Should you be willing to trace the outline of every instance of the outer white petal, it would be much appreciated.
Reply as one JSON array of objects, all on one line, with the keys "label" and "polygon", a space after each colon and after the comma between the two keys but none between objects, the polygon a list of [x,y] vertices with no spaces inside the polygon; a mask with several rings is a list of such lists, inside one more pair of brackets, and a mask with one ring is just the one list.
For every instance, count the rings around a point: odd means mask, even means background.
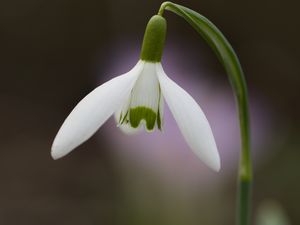
[{"label": "outer white petal", "polygon": [[54,140],[51,151],[51,154],[54,159],[57,159],[64,156],[92,136],[97,130],[124,102],[129,95],[143,67],[144,63],[139,61],[134,68],[127,73],[112,79],[105,83],[95,89],[79,102],[64,122]]},{"label": "outer white petal", "polygon": [[220,159],[214,138],[209,124],[203,112],[199,106],[191,96],[168,77],[165,73],[160,63],[157,63],[157,72],[160,85],[163,95],[186,141],[190,147],[196,154],[201,159],[210,167],[218,172],[220,169]]}]

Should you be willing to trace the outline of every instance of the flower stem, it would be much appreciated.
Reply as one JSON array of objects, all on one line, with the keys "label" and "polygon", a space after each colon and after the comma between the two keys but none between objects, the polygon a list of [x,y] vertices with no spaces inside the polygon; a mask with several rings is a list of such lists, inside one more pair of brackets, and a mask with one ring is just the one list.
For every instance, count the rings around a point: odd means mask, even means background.
[{"label": "flower stem", "polygon": [[237,196],[238,194],[237,213],[237,225],[250,225],[251,198],[252,178],[252,166],[250,150],[250,139],[249,128],[248,101],[246,85],[244,81],[243,88],[243,95],[237,96],[237,100],[239,112],[240,127],[241,139],[241,149],[238,178],[238,189]]},{"label": "flower stem", "polygon": [[238,175],[238,188],[237,197],[238,201],[237,208],[237,225],[250,225],[250,219],[251,197],[252,175],[252,164],[250,150],[250,131],[247,87],[244,74],[238,58],[235,52],[230,44],[222,33],[213,23],[203,16],[192,10],[183,6],[169,2],[163,2],[158,12],[158,15],[162,16],[165,10],[171,11],[184,19],[202,36],[216,54],[223,66],[229,78],[234,94],[235,94],[239,117],[240,128],[241,148]]},{"label": "flower stem", "polygon": [[173,3],[167,1],[162,3],[158,12],[158,15],[163,16],[164,11],[167,6],[173,4]]}]

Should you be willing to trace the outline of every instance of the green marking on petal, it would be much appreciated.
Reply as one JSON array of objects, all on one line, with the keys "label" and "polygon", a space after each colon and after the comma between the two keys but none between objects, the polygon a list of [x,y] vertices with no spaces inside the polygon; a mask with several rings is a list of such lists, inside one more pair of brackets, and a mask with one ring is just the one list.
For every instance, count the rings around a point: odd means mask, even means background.
[{"label": "green marking on petal", "polygon": [[[158,114],[157,119],[157,126],[159,130],[162,130],[161,124],[161,120],[160,109],[158,106],[157,116]],[[159,85],[159,101],[158,99],[159,105],[160,105],[162,94],[161,93],[161,89]]]},{"label": "green marking on petal", "polygon": [[157,114],[151,109],[146,107],[140,106],[139,107],[133,108],[130,109],[129,120],[130,118],[130,123],[133,128],[137,128],[142,120],[145,120],[146,122],[147,131],[148,130],[153,130],[154,128],[157,116]]},{"label": "green marking on petal", "polygon": [[121,124],[125,123],[123,122],[127,123],[128,121],[127,120],[128,110],[121,121]]},{"label": "green marking on petal", "polygon": [[122,113],[121,111],[119,119],[119,123],[121,123],[122,119]]},{"label": "green marking on petal", "polygon": [[161,129],[161,121],[160,112],[158,108],[157,117],[157,126],[160,131]]}]

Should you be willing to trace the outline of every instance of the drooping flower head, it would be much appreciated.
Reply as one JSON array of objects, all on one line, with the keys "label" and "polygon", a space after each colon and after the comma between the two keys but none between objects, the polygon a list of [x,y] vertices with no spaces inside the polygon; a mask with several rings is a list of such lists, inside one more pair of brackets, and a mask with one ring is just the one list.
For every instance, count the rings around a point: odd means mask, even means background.
[{"label": "drooping flower head", "polygon": [[161,60],[166,34],[166,20],[161,16],[155,15],[150,20],[146,28],[141,53],[140,59],[133,69],[126,73],[110,80],[98,87],[79,102],[64,122],[57,135],[53,144],[51,153],[53,158],[56,159],[64,156],[91,137],[110,116],[114,114],[118,127],[126,133],[134,133],[143,130],[150,132],[156,129],[162,130],[163,126],[163,109],[165,100],[176,121],[181,132],[189,146],[203,162],[216,171],[220,170],[220,160],[215,141],[209,124],[204,114],[199,106],[190,95],[167,76],[164,71],[161,64]]}]

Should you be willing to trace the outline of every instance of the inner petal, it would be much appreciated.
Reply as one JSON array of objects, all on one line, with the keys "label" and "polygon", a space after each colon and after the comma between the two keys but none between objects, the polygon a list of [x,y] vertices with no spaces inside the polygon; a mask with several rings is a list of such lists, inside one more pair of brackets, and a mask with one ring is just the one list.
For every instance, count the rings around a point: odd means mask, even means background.
[{"label": "inner petal", "polygon": [[131,94],[131,98],[129,114],[129,120],[132,127],[135,128],[140,125],[142,120],[144,120],[146,124],[145,123],[145,128],[149,131],[153,130],[155,126],[159,109],[160,91],[159,82],[156,73],[156,67],[154,63],[145,63],[144,68],[141,74],[136,82]]},{"label": "inner petal", "polygon": [[[124,105],[120,111],[116,113],[116,119],[121,129],[127,133],[134,133],[133,131],[138,131],[142,126],[148,131],[153,131],[156,125],[160,130],[162,126],[162,108],[163,102],[160,88],[159,83],[156,72],[156,67],[154,63],[145,63],[144,68],[136,82],[131,92],[127,102]],[[131,132],[127,132],[128,129]]]},{"label": "inner petal", "polygon": [[146,121],[146,126],[147,130],[153,130],[155,126],[157,115],[157,113],[150,108],[149,108],[142,106],[137,106],[139,107],[131,108],[130,110],[129,117],[130,123],[133,128],[135,128],[139,127],[141,121],[144,120]]}]

